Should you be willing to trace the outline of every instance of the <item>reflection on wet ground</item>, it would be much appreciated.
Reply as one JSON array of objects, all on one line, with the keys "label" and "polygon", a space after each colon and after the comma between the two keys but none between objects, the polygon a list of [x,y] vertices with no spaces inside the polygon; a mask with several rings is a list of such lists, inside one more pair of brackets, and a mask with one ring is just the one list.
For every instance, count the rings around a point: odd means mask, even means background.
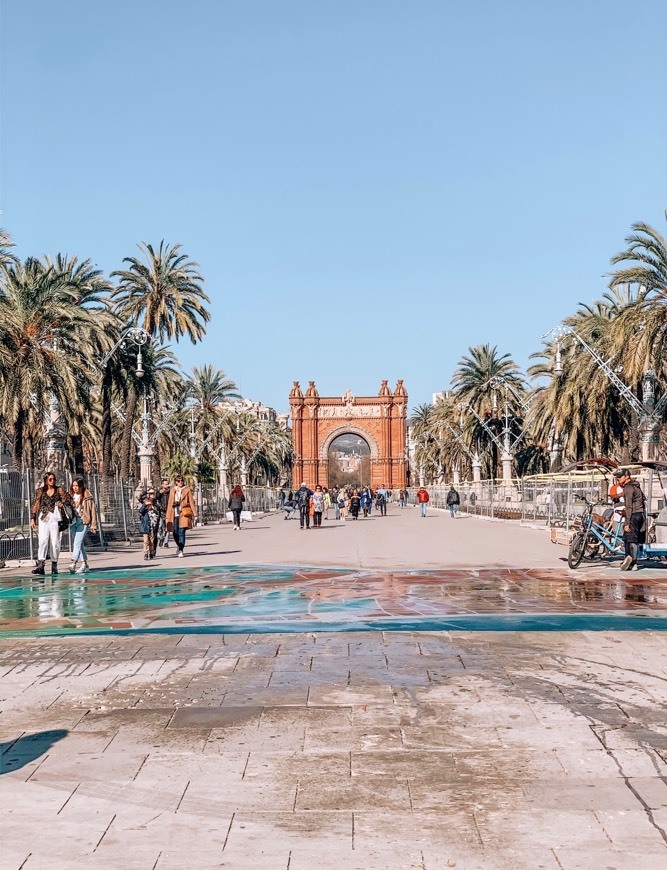
[{"label": "reflection on wet ground", "polygon": [[50,579],[0,582],[0,637],[101,632],[235,632],[401,630],[554,630],[667,628],[667,580],[626,575],[616,578],[575,578],[559,569],[450,569],[401,572],[269,566],[232,566],[146,571],[120,571]]}]

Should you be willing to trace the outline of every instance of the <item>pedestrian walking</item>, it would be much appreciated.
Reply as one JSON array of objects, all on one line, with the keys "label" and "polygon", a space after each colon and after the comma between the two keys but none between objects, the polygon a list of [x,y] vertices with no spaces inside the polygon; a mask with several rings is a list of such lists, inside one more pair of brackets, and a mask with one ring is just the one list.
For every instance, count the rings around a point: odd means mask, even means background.
[{"label": "pedestrian walking", "polygon": [[381,516],[386,516],[387,508],[388,495],[383,483],[378,489],[376,493],[376,499],[375,497],[376,506],[379,511]]},{"label": "pedestrian walking", "polygon": [[143,498],[141,506],[139,510],[140,520],[140,527],[143,537],[143,542],[144,560],[154,560],[157,546],[160,518],[160,511],[156,501],[156,494],[154,489],[150,488]]},{"label": "pedestrian walking", "polygon": [[287,499],[286,498],[286,493],[284,489],[285,488],[281,488],[279,495],[279,509],[283,509],[284,506]]},{"label": "pedestrian walking", "polygon": [[[70,496],[74,513],[74,520],[70,527],[72,538],[72,545],[71,562],[68,569],[70,574],[76,573],[81,574],[90,571],[87,553],[85,546],[85,536],[89,529],[95,534],[98,528],[96,508],[92,494],[86,487],[82,478],[75,478],[72,482],[70,489]],[[78,561],[82,560],[82,565],[77,568]]]},{"label": "pedestrian walking", "polygon": [[170,543],[168,543],[169,533],[167,529],[166,517],[171,486],[168,478],[162,478],[159,490],[156,495],[156,503],[160,511],[160,521],[158,529],[158,544],[167,549]]},{"label": "pedestrian walking", "polygon": [[355,488],[351,493],[348,504],[348,509],[352,517],[355,522],[358,518],[359,513],[361,506],[361,499],[358,492]]},{"label": "pedestrian walking", "polygon": [[399,491],[399,504],[401,511],[406,506],[407,502],[408,494],[405,489],[401,488]]},{"label": "pedestrian walking", "polygon": [[52,576],[58,574],[58,562],[61,546],[61,533],[68,524],[67,512],[73,518],[70,496],[63,488],[57,485],[55,473],[47,473],[44,477],[42,486],[37,492],[32,508],[30,525],[32,529],[38,528],[38,552],[37,567],[31,572],[36,575],[45,575],[45,563],[50,554]]},{"label": "pedestrian walking", "polygon": [[334,486],[330,492],[330,496],[331,502],[334,508],[334,520],[340,520],[340,512],[339,497],[340,491],[338,486]]},{"label": "pedestrian walking", "polygon": [[231,492],[228,505],[233,515],[234,530],[241,530],[241,515],[245,501],[245,496],[240,485],[236,485]]},{"label": "pedestrian walking", "polygon": [[197,518],[195,501],[191,489],[185,483],[182,475],[177,475],[174,486],[170,491],[166,516],[167,530],[172,532],[177,546],[177,556],[183,559],[187,530],[193,528]]},{"label": "pedestrian walking", "polygon": [[295,510],[295,506],[291,491],[283,507],[284,514],[285,512],[284,520],[290,520]]},{"label": "pedestrian walking", "polygon": [[427,505],[429,501],[429,494],[427,490],[422,486],[421,486],[417,492],[417,501],[420,507],[420,513],[421,517],[426,517],[427,513]]},{"label": "pedestrian walking", "polygon": [[321,528],[323,511],[325,506],[325,499],[322,487],[318,483],[311,498],[312,504],[312,508],[313,528]]},{"label": "pedestrian walking", "polygon": [[451,518],[455,518],[458,508],[460,504],[460,496],[458,492],[452,484],[446,498],[446,504],[449,508]]},{"label": "pedestrian walking", "polygon": [[310,529],[310,500],[314,492],[308,488],[305,482],[303,482],[295,494],[295,501],[299,510],[300,530],[306,529]]},{"label": "pedestrian walking", "polygon": [[323,489],[324,501],[324,518],[329,521],[329,511],[332,504],[332,500],[328,490],[325,486]]},{"label": "pedestrian walking", "polygon": [[624,523],[623,527],[625,551],[625,557],[620,567],[623,572],[636,568],[639,545],[645,543],[646,537],[646,497],[638,481],[632,478],[628,469],[620,468],[613,473],[623,490],[624,508]]},{"label": "pedestrian walking", "polygon": [[344,488],[341,488],[338,493],[337,499],[338,511],[338,517],[343,523],[346,519],[347,514],[348,496]]}]

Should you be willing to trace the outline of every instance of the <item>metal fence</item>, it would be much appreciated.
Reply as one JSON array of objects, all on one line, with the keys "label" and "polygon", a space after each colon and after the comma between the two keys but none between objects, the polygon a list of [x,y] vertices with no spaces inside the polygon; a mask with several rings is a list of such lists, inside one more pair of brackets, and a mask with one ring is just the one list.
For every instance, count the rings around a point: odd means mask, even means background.
[{"label": "metal fence", "polygon": [[[574,521],[583,511],[582,496],[594,504],[602,506],[608,503],[608,489],[613,479],[600,472],[574,472],[567,474],[542,475],[509,481],[484,480],[478,483],[465,482],[455,485],[461,500],[459,511],[490,518],[516,520],[529,524],[543,524],[547,526],[569,529]],[[650,496],[650,511],[661,510],[667,501],[667,495],[663,487],[667,480],[661,481],[644,469],[633,471],[633,476],[639,481],[646,494]],[[426,487],[429,493],[429,507],[444,510],[449,486],[434,485]],[[415,504],[417,488],[409,488],[410,503]]]}]

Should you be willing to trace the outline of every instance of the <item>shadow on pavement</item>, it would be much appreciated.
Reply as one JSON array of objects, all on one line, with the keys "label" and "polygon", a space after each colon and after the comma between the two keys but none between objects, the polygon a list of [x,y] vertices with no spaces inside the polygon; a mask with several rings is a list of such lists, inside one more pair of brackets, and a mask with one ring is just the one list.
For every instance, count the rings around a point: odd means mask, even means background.
[{"label": "shadow on pavement", "polygon": [[23,767],[38,758],[45,753],[56,743],[68,735],[69,731],[65,729],[49,730],[23,736],[14,741],[0,742],[0,775],[10,773]]}]

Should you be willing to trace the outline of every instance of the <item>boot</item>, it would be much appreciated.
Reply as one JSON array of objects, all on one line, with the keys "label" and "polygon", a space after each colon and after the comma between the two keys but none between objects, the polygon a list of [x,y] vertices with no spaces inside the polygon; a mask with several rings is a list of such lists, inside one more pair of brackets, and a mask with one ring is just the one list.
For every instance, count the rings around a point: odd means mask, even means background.
[{"label": "boot", "polygon": [[34,575],[44,575],[45,573],[44,564],[45,566],[45,560],[38,560],[36,567],[30,572]]},{"label": "boot", "polygon": [[58,565],[57,561],[51,561],[51,575],[53,576],[58,575]]}]

